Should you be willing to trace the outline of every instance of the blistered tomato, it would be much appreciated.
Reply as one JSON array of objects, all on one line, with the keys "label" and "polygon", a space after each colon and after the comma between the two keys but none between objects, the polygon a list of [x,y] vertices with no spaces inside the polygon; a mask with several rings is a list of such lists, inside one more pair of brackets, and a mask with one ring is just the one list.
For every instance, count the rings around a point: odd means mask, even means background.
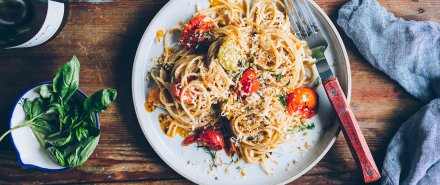
[{"label": "blistered tomato", "polygon": [[260,82],[257,78],[257,76],[254,70],[250,68],[245,71],[239,81],[239,82],[241,85],[240,92],[242,96],[250,96],[254,93],[259,90],[260,86]]},{"label": "blistered tomato", "polygon": [[212,32],[213,26],[214,28],[215,23],[212,18],[203,15],[192,18],[188,23],[185,24],[180,37],[179,39],[179,43],[184,47],[188,49],[196,48],[199,44],[207,41],[211,38]]},{"label": "blistered tomato", "polygon": [[183,146],[187,146],[194,143],[198,143],[203,146],[205,146],[215,151],[217,151],[221,150],[225,148],[225,143],[223,137],[223,136],[220,131],[215,130],[210,127],[201,131],[200,133],[192,135],[188,137],[184,140],[182,144]]},{"label": "blistered tomato", "polygon": [[286,100],[287,104],[287,108],[288,112],[292,114],[295,112],[299,112],[302,116],[306,118],[310,118],[317,114],[318,108],[318,96],[315,90],[314,90],[310,88],[298,88],[288,95]]}]

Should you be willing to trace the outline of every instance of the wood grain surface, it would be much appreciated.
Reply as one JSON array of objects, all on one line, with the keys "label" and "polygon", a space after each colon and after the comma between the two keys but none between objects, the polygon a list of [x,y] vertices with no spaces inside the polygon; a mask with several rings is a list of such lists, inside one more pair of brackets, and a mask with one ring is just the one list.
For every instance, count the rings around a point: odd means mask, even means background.
[{"label": "wood grain surface", "polygon": [[[74,184],[85,183],[182,184],[192,184],[167,166],[150,147],[141,130],[134,111],[131,93],[131,74],[135,53],[141,37],[153,17],[168,0],[115,0],[107,3],[86,3],[77,1],[70,3],[70,15],[62,32],[50,43],[37,48],[13,50],[0,50],[0,131],[2,133],[7,130],[11,111],[17,99],[29,87],[43,81],[51,80],[57,68],[69,60],[73,55],[77,55],[82,65],[80,89],[89,94],[104,87],[114,87],[120,92],[116,104],[100,117],[102,125],[102,136],[97,149],[85,165],[75,169],[59,173],[47,173],[36,170],[19,168],[17,156],[9,138],[0,144],[0,184],[50,184],[69,183]],[[341,32],[350,59],[353,82],[351,106],[380,169],[388,143],[399,126],[422,106],[405,92],[394,82],[367,63],[347,37]],[[342,134],[328,154],[311,170],[291,184],[362,184],[362,179]],[[440,21],[440,0],[380,0],[382,5],[397,15],[407,19]],[[347,0],[315,0],[333,20],[337,19],[337,11]]]}]

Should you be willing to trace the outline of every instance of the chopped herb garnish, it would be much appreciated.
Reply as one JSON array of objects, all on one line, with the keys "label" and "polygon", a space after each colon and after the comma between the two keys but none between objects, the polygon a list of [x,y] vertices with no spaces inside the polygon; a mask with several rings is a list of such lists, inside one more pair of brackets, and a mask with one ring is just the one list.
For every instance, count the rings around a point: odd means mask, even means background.
[{"label": "chopped herb garnish", "polygon": [[293,130],[288,130],[286,133],[286,135],[295,134],[293,133],[301,132],[307,130],[313,130],[315,128],[315,124],[313,123],[312,123],[308,125],[302,125],[297,127]]},{"label": "chopped herb garnish", "polygon": [[282,75],[281,74],[277,74],[276,76],[276,80],[280,80],[282,77]]},{"label": "chopped herb garnish", "polygon": [[313,123],[307,125],[303,125],[296,127],[296,130],[299,132],[307,130],[313,130],[315,128],[315,124]]},{"label": "chopped herb garnish", "polygon": [[286,98],[286,94],[280,94],[279,96],[278,94],[279,100],[282,104],[283,106],[287,106]]},{"label": "chopped herb garnish", "polygon": [[[217,161],[217,156],[216,152],[209,148],[205,146],[198,145],[197,148],[201,148],[205,150],[205,152],[207,152],[210,156],[212,160],[212,164],[210,164],[212,168],[213,167],[217,164],[218,164]],[[218,159],[219,161],[218,162],[222,164],[229,165],[233,163],[233,159],[231,157],[231,161],[228,163],[224,163],[220,157]]]},{"label": "chopped herb garnish", "polygon": [[241,166],[237,166],[236,168],[237,170],[241,170]]},{"label": "chopped herb garnish", "polygon": [[252,57],[250,57],[249,62],[252,63],[253,63],[255,59],[252,55]]},{"label": "chopped herb garnish", "polygon": [[221,102],[226,104],[227,102],[228,104],[228,99],[226,99]]},{"label": "chopped herb garnish", "polygon": [[210,154],[211,157],[213,161],[215,161],[216,155],[216,153],[212,150],[209,148],[205,146],[197,146],[197,148],[202,148],[209,154]]},{"label": "chopped herb garnish", "polygon": [[162,69],[163,69],[167,71],[168,71],[174,66],[172,64],[164,63],[161,65]]}]

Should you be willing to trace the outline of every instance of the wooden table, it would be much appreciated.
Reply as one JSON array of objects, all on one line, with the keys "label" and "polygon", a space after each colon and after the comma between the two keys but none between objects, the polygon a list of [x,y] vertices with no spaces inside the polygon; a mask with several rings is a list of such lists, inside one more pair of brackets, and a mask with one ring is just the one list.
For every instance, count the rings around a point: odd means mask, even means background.
[{"label": "wooden table", "polygon": [[[70,13],[68,21],[60,35],[51,42],[41,47],[19,50],[4,50],[0,51],[0,127],[0,133],[5,132],[9,124],[10,112],[15,102],[26,89],[40,82],[51,80],[57,69],[74,55],[78,56],[82,65],[80,88],[89,94],[104,87],[114,87],[120,92],[116,104],[101,116],[102,128],[102,136],[98,147],[86,164],[73,170],[59,173],[47,173],[36,170],[19,168],[17,156],[9,138],[0,144],[0,184],[14,183],[98,183],[187,184],[191,183],[176,173],[163,162],[149,145],[138,124],[133,106],[131,92],[131,74],[135,53],[141,37],[153,17],[168,0],[116,0],[112,2],[98,4],[74,2],[70,4]],[[405,92],[396,84],[366,62],[348,38],[341,32],[349,54],[353,80],[352,107],[380,169],[388,143],[399,126],[422,106]],[[345,141],[341,134],[328,154],[312,169],[291,184],[359,184],[361,179]],[[407,19],[440,21],[440,0],[381,0],[382,5],[397,15]],[[337,11],[347,1],[343,0],[315,0],[329,14],[333,21],[337,18]]]}]

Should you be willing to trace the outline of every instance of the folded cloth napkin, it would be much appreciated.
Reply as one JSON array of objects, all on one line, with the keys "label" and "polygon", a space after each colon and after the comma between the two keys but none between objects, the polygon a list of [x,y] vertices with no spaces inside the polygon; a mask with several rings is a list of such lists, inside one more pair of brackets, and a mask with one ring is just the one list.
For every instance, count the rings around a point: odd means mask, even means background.
[{"label": "folded cloth napkin", "polygon": [[351,39],[364,57],[374,66],[396,81],[415,97],[424,102],[432,101],[402,125],[392,140],[388,147],[382,170],[382,183],[387,185],[408,184],[440,184],[440,99],[434,99],[440,97],[440,25],[436,23],[427,21],[421,22],[404,20],[396,17],[378,4],[377,0],[352,0],[343,6],[339,11],[338,24]]},{"label": "folded cloth napkin", "polygon": [[338,24],[353,41],[361,53],[372,65],[388,75],[392,79],[397,81],[401,85],[411,94],[415,97],[425,102],[440,96],[440,28],[439,24],[428,21],[421,22],[413,21],[407,21],[396,17],[378,4],[377,0],[352,0],[339,10]]}]

